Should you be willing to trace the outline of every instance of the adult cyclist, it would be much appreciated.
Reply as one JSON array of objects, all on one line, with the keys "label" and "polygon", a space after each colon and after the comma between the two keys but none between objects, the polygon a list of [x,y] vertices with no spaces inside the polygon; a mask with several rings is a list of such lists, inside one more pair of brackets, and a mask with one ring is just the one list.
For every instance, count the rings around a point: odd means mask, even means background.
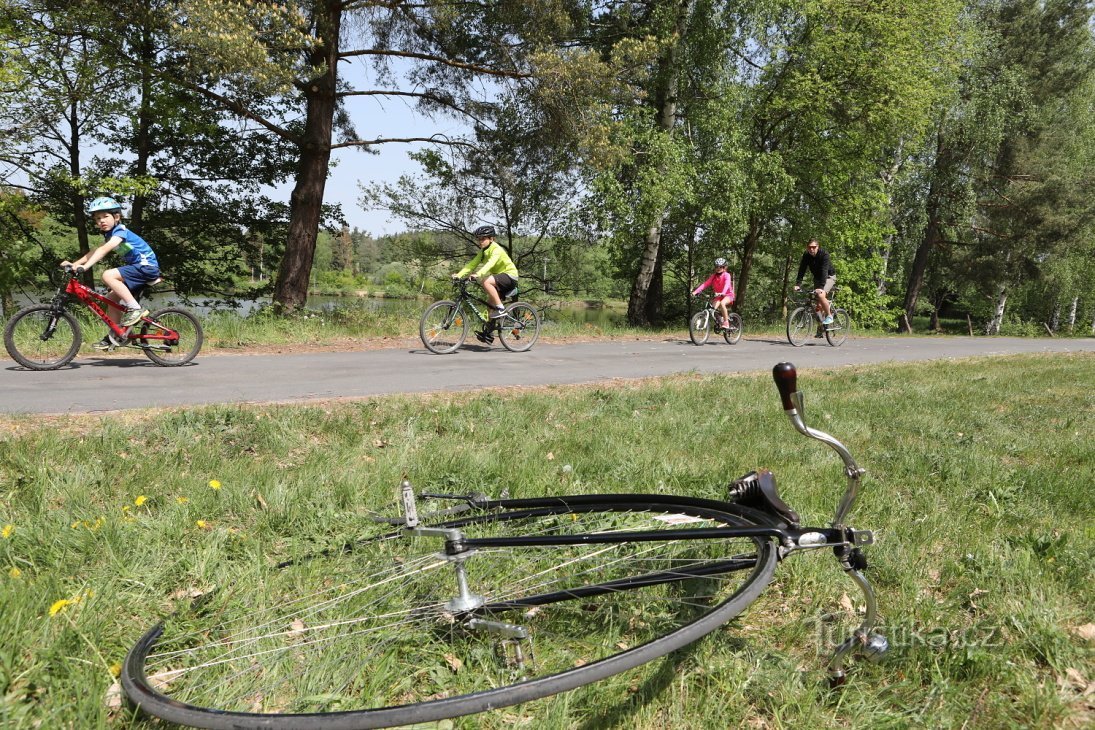
[{"label": "adult cyclist", "polygon": [[812,275],[814,292],[821,307],[825,314],[822,324],[828,325],[833,323],[832,306],[827,296],[835,284],[836,278],[835,271],[828,252],[820,248],[817,239],[811,239],[807,245],[806,249],[802,256],[794,287],[794,291],[799,291],[805,273],[808,268]]}]

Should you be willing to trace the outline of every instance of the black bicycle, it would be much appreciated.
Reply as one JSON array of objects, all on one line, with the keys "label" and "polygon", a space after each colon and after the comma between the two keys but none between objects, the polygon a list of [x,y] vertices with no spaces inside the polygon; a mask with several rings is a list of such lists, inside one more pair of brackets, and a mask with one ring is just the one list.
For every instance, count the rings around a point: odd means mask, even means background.
[{"label": "black bicycle", "polygon": [[730,484],[724,500],[653,494],[604,494],[492,500],[482,496],[430,495],[448,505],[432,518],[418,512],[423,499],[404,481],[400,527],[380,526],[381,533],[318,553],[291,555],[277,565],[260,559],[244,561],[235,576],[146,632],[128,653],[120,675],[124,692],[142,711],[168,721],[201,728],[322,730],[412,725],[496,709],[574,689],[649,662],[709,634],[746,609],[769,584],[780,560],[802,552],[833,551],[840,567],[860,588],[866,605],[862,623],[835,650],[828,667],[832,682],[841,683],[850,654],[879,658],[889,645],[874,629],[877,613],[875,594],[864,577],[863,547],[873,542],[873,533],[846,524],[864,473],[841,442],[804,424],[794,365],[781,362],[773,371],[785,411],[798,432],[829,445],[840,456],[848,483],[831,526],[802,526],[798,514],[780,499],[771,471],[752,472]]},{"label": "black bicycle", "polygon": [[832,312],[833,322],[824,324],[824,316],[814,290],[804,290],[803,295],[797,298],[793,297],[788,300],[792,310],[787,319],[786,328],[788,342],[797,347],[802,347],[812,334],[819,338],[823,336],[831,346],[837,347],[844,343],[851,329],[851,323],[847,311],[835,305],[837,287],[828,293]]},{"label": "black bicycle", "polygon": [[483,344],[491,344],[496,333],[506,350],[517,352],[527,351],[534,345],[539,336],[541,321],[537,310],[530,304],[516,300],[516,291],[507,296],[510,301],[501,317],[489,318],[484,312],[490,309],[489,302],[469,292],[470,279],[453,279],[454,300],[441,300],[430,305],[422,315],[419,328],[420,338],[427,349],[436,354],[447,354],[455,351],[462,346],[467,337],[470,319],[478,320],[482,328],[475,334]]},{"label": "black bicycle", "polygon": [[721,333],[727,343],[732,345],[740,341],[743,331],[743,322],[739,314],[730,311],[725,325],[719,324],[717,312],[713,300],[708,299],[704,308],[693,315],[689,322],[689,333],[691,341],[697,345],[704,345],[708,340],[712,331],[717,334]]}]

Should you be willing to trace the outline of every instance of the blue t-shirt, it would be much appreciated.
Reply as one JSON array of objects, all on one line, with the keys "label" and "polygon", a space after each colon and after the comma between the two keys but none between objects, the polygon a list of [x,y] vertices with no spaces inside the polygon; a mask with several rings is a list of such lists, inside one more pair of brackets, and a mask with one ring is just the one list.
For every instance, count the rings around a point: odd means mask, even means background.
[{"label": "blue t-shirt", "polygon": [[116,248],[126,264],[149,266],[159,269],[157,257],[150,246],[143,238],[126,228],[123,224],[119,223],[108,233],[104,233],[104,240],[107,241],[116,236],[123,240]]}]

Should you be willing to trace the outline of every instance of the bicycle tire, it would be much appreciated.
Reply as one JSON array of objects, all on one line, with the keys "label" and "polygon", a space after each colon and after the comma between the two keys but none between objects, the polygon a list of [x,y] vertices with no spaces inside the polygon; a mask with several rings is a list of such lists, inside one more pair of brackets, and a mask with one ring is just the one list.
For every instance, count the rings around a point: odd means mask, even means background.
[{"label": "bicycle tire", "polygon": [[693,315],[689,322],[689,335],[692,342],[698,346],[703,345],[709,340],[711,319],[707,310],[702,310]]},{"label": "bicycle tire", "polygon": [[55,309],[50,305],[32,305],[19,310],[7,323],[4,330],[4,344],[9,355],[22,366],[35,371],[46,371],[60,368],[72,361],[78,352],[82,343],[82,330],[74,316],[68,311]]},{"label": "bicycle tire", "polygon": [[[576,545],[480,547],[464,561],[469,588],[485,595],[485,605],[459,614],[445,603],[456,595],[454,572],[436,537],[414,538],[401,531],[270,566],[252,559],[243,562],[258,580],[243,580],[236,569],[226,572],[224,594],[216,592],[146,632],[126,656],[120,679],[126,695],[145,712],[171,722],[215,730],[242,728],[344,730],[408,725],[477,713],[565,692],[639,666],[701,638],[744,610],[771,581],[778,557],[776,541],[766,533],[774,523],[769,516],[724,502],[660,495],[585,495],[489,502],[486,511],[437,525],[462,530],[468,538],[494,535],[522,540],[576,540]],[[536,668],[506,669],[495,658],[495,645],[506,643],[461,625],[470,616],[515,621],[530,632],[526,644]],[[620,530],[690,530],[715,526],[718,539],[637,541],[621,539]],[[364,567],[372,561],[382,568],[372,584]],[[749,536],[731,535],[734,527],[752,529]],[[308,598],[295,603],[288,589]]]},{"label": "bicycle tire", "polygon": [[793,346],[800,347],[810,338],[815,326],[815,322],[813,312],[809,309],[805,307],[799,307],[792,312],[788,318],[787,323],[787,336],[788,340]]},{"label": "bicycle tire", "polygon": [[732,312],[728,314],[728,323],[723,332],[724,339],[728,344],[733,345],[740,341],[743,333],[743,321],[739,314]]},{"label": "bicycle tire", "polygon": [[[171,307],[155,311],[142,321],[140,333],[137,337],[137,344],[151,361],[158,365],[166,367],[178,367],[188,364],[196,357],[204,342],[203,330],[197,317],[185,309]],[[172,330],[179,334],[179,340],[145,340],[147,335],[162,333],[166,330]]]},{"label": "bicycle tire", "polygon": [[448,354],[460,348],[467,337],[468,320],[455,301],[441,300],[429,306],[422,315],[419,330],[421,339],[426,348],[436,354]]},{"label": "bicycle tire", "polygon": [[842,309],[832,309],[832,315],[834,320],[832,324],[825,326],[824,331],[826,339],[831,346],[836,347],[842,345],[846,340],[851,326],[849,317],[846,311]]},{"label": "bicycle tire", "polygon": [[540,331],[541,321],[537,310],[526,302],[518,302],[509,306],[506,311],[506,316],[500,321],[498,332],[501,343],[508,350],[514,352],[523,352],[528,350],[537,342]]}]

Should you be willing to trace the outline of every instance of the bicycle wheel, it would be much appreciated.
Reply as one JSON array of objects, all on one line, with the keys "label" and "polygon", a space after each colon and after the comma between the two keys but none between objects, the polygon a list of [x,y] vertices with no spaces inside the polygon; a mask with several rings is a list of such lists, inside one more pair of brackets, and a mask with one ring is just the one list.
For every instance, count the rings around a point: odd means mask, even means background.
[{"label": "bicycle wheel", "polygon": [[74,316],[65,310],[55,311],[51,305],[32,305],[22,309],[9,320],[4,330],[4,343],[9,355],[21,365],[32,370],[42,371],[60,368],[71,361],[76,355],[82,343],[82,331]]},{"label": "bicycle wheel", "polygon": [[787,336],[790,343],[797,347],[801,347],[812,335],[816,324],[812,311],[805,307],[799,307],[792,312],[787,321]]},{"label": "bicycle wheel", "polygon": [[429,306],[422,315],[419,328],[421,340],[428,350],[436,354],[445,354],[453,352],[461,346],[466,339],[468,326],[467,319],[454,301],[442,300]]},{"label": "bicycle wheel", "polygon": [[[142,322],[140,332],[136,339],[137,344],[148,358],[158,365],[169,367],[181,366],[191,362],[201,349],[204,339],[203,331],[200,322],[192,313],[180,308],[166,308],[154,312]],[[175,332],[179,337],[167,339],[145,339],[150,335],[163,335],[170,331]]]},{"label": "bicycle wheel", "polygon": [[[438,526],[460,529],[468,540],[496,538],[494,546],[475,545],[459,559],[446,558],[441,539],[397,532],[272,566],[262,560],[246,559],[215,577],[221,588],[146,633],[126,656],[120,680],[128,697],[144,711],[175,723],[212,729],[251,727],[315,730],[386,727],[434,721],[507,706],[567,691],[635,667],[705,636],[742,611],[770,582],[777,560],[776,544],[768,535],[734,536],[728,528],[768,527],[766,516],[721,502],[660,495],[587,495],[489,502],[486,510]],[[466,573],[466,601],[458,603],[457,565]],[[680,539],[707,527],[711,539]],[[634,533],[662,533],[643,542]]]},{"label": "bicycle wheel", "polygon": [[836,347],[844,343],[850,331],[850,320],[846,311],[842,309],[832,309],[832,315],[834,320],[832,324],[824,326],[825,336],[830,345]]},{"label": "bicycle wheel", "polygon": [[741,339],[743,332],[743,325],[742,318],[736,313],[729,313],[728,318],[728,324],[723,333],[724,338],[728,344],[734,345]]},{"label": "bicycle wheel", "polygon": [[689,323],[689,332],[690,338],[695,345],[702,345],[706,343],[710,335],[711,318],[707,310],[703,310],[693,315]]},{"label": "bicycle wheel", "polygon": [[499,337],[503,346],[508,350],[516,352],[526,351],[532,347],[538,339],[540,328],[540,318],[535,308],[525,302],[518,302],[508,306],[506,316],[499,322]]}]

